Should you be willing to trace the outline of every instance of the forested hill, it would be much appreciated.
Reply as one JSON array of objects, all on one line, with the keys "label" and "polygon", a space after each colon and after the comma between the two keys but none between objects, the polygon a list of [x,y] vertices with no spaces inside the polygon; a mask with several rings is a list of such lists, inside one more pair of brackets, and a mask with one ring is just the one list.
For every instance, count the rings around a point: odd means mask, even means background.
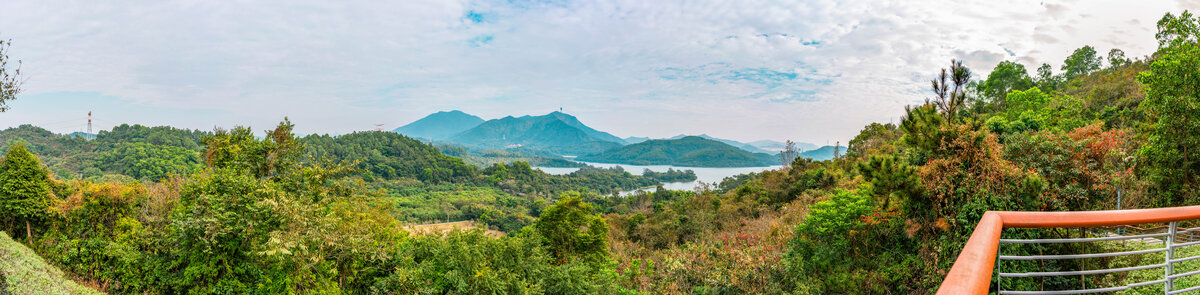
[{"label": "forested hill", "polygon": [[[86,140],[77,136],[56,134],[38,127],[24,125],[0,131],[0,150],[5,150],[17,143],[22,143],[60,179],[119,180],[159,181],[172,175],[184,176],[199,171],[206,165],[203,139],[215,133],[161,126],[121,125],[109,131],[101,131],[95,140]],[[324,135],[310,135],[298,139],[305,148],[301,161],[312,161],[312,165],[354,164],[357,169],[351,173],[368,181],[417,181],[422,184],[453,184],[486,185],[508,179],[516,174],[493,175],[481,169],[520,162],[529,167],[527,161],[534,160],[535,164],[564,167],[579,167],[583,165],[540,151],[518,149],[509,151],[464,149],[460,147],[442,146],[445,150],[460,157],[455,157],[423,142],[392,132],[367,131],[336,136]],[[654,185],[658,181],[619,170],[587,170],[595,173],[580,173],[576,175],[550,175],[535,169],[523,173],[523,178],[498,186],[512,193],[545,195],[582,188],[608,193]],[[468,165],[463,158],[478,162],[478,166]],[[240,130],[250,136],[253,132]]]},{"label": "forested hill", "polygon": [[336,161],[357,162],[357,167],[362,168],[366,176],[393,179],[405,177],[418,179],[427,183],[435,183],[455,181],[460,182],[472,180],[476,174],[475,170],[460,159],[446,155],[433,147],[403,135],[391,132],[373,132],[367,131],[336,136],[322,135],[312,135],[301,138],[312,157]]},{"label": "forested hill", "polygon": [[[724,143],[738,148],[752,153],[770,153],[767,151],[759,148],[753,145],[733,140],[717,138],[710,136],[706,134],[700,134],[695,136]],[[690,136],[694,136],[692,135],[688,135],[680,134],[667,139],[678,139]]]},{"label": "forested hill", "polygon": [[724,143],[695,136],[689,136],[677,139],[651,140],[635,144],[624,146],[599,153],[580,157],[581,161],[608,163],[617,163],[639,165],[668,165],[690,167],[745,167],[768,166],[778,163],[774,157],[764,153],[752,153]]},{"label": "forested hill", "polygon": [[541,149],[564,155],[578,155],[595,153],[623,145],[624,141],[612,135],[589,128],[572,116],[557,111],[543,116],[508,117],[487,121],[471,129],[449,138],[448,141],[461,144],[489,148],[500,148],[519,147]]},{"label": "forested hill", "polygon": [[401,127],[397,128],[393,131],[410,137],[431,140],[442,140],[459,133],[477,126],[485,121],[477,116],[468,114],[457,110],[434,113]]}]

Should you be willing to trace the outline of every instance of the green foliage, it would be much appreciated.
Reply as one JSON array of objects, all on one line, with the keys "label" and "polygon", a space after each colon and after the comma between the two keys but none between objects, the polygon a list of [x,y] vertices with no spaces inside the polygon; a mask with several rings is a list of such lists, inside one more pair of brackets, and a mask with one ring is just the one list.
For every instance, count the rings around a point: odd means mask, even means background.
[{"label": "green foliage", "polygon": [[430,223],[467,220],[475,220],[505,232],[514,232],[532,223],[535,217],[544,206],[545,199],[535,196],[514,196],[493,187],[452,185],[426,186],[415,186],[396,183],[388,185],[390,199],[394,201],[394,214],[398,220],[413,223]]},{"label": "green foliage", "polygon": [[141,251],[148,237],[146,226],[139,218],[140,205],[147,199],[146,189],[138,183],[98,183],[76,180],[59,190],[65,197],[52,208],[54,221],[49,231],[40,241],[39,251],[69,272],[107,282],[117,282],[121,289],[131,290],[150,288],[151,282],[146,280],[144,265],[151,263],[152,256]]},{"label": "green foliage", "polygon": [[919,154],[913,162],[920,162],[924,161],[928,154],[937,149],[940,143],[946,135],[942,132],[943,126],[947,124],[946,120],[942,116],[938,115],[937,110],[933,105],[925,104],[925,105],[914,107],[905,107],[906,115],[902,118],[900,127],[904,134],[901,138],[901,142],[906,145],[915,149]]},{"label": "green foliage", "polygon": [[979,85],[980,90],[984,96],[992,102],[1005,102],[1006,95],[1011,91],[1022,91],[1034,87],[1033,81],[1022,64],[1012,61],[1001,61],[992,71],[984,82]]},{"label": "green foliage", "polygon": [[1109,51],[1108,56],[1108,61],[1111,68],[1116,68],[1124,66],[1129,64],[1132,62],[1127,58],[1126,58],[1123,50],[1116,48],[1114,48]]},{"label": "green foliage", "polygon": [[1102,64],[1102,59],[1092,46],[1085,46],[1075,50],[1070,56],[1065,59],[1061,69],[1066,80],[1070,80],[1076,77],[1081,76],[1100,69]]},{"label": "green foliage", "polygon": [[614,294],[621,291],[615,283],[615,273],[608,264],[593,266],[578,262],[556,265],[536,231],[526,230],[512,236],[497,238],[487,237],[479,231],[453,231],[444,236],[425,236],[408,239],[397,248],[399,255],[385,264],[384,268],[393,270],[390,274],[376,280],[370,291],[374,293],[406,294]]},{"label": "green foliage", "polygon": [[113,150],[99,154],[99,160],[102,164],[101,168],[140,179],[157,180],[163,179],[170,175],[183,175],[191,173],[201,168],[199,153],[196,151],[169,145],[155,145],[139,142],[137,143],[125,143],[117,144]]},{"label": "green foliage", "polygon": [[965,106],[972,73],[967,67],[963,66],[962,61],[952,59],[949,71],[944,67],[936,78],[931,81],[932,87],[931,87],[936,96],[931,100],[927,99],[925,104],[930,104],[936,106],[942,113],[947,121],[954,121],[958,114]]},{"label": "green foliage", "polygon": [[231,168],[216,170],[182,187],[178,207],[172,210],[170,231],[176,233],[172,240],[177,247],[172,256],[176,262],[166,267],[182,275],[165,281],[159,286],[163,291],[179,292],[186,291],[196,293],[259,292],[284,291],[267,287],[269,282],[288,279],[285,274],[269,273],[270,265],[255,257],[256,252],[263,251],[272,231],[279,229],[284,217],[275,208],[282,200],[280,191],[272,184]]},{"label": "green foliage", "polygon": [[1016,133],[1030,130],[1034,131],[1047,129],[1058,130],[1069,130],[1090,124],[1088,113],[1084,111],[1084,104],[1082,100],[1069,96],[1055,96],[1042,92],[1038,86],[1025,91],[1013,91],[1007,94],[1006,100],[1007,109],[1002,113],[989,118],[984,124],[992,131],[1000,134],[1009,133]]},{"label": "green foliage", "polygon": [[23,223],[27,233],[31,231],[30,224],[38,224],[47,218],[47,209],[51,203],[52,198],[48,182],[49,174],[34,155],[27,150],[24,144],[17,144],[10,147],[0,164],[0,211],[2,218],[10,232]]},{"label": "green foliage", "polygon": [[417,179],[430,184],[472,181],[477,173],[474,167],[467,165],[460,159],[444,155],[433,147],[402,135],[390,132],[357,132],[334,137],[326,135],[313,135],[305,137],[302,141],[311,157],[326,159],[337,162],[357,162],[357,166],[367,178],[378,178],[390,180],[405,178]]},{"label": "green foliage", "polygon": [[1195,203],[1200,186],[1200,176],[1194,171],[1200,171],[1200,151],[1195,148],[1200,142],[1200,134],[1194,131],[1200,129],[1200,108],[1197,85],[1200,85],[1200,77],[1195,73],[1200,66],[1200,46],[1196,46],[1198,21],[1185,11],[1178,18],[1168,13],[1159,23],[1160,49],[1155,60],[1149,65],[1149,70],[1140,74],[1137,80],[1146,86],[1146,99],[1141,106],[1154,123],[1148,135],[1148,143],[1140,150],[1146,162],[1145,168],[1154,184],[1153,192],[1162,196],[1160,206],[1170,206]]},{"label": "green foliage", "polygon": [[625,171],[620,167],[607,168],[585,167],[566,175],[553,175],[531,167],[528,163],[520,162],[516,162],[509,164],[497,164],[482,171],[489,181],[497,187],[508,192],[516,194],[530,194],[551,196],[565,192],[583,189],[607,195],[629,190],[655,185],[659,182],[652,178],[634,175]]},{"label": "green foliage", "polygon": [[895,143],[901,136],[898,126],[890,123],[886,124],[874,123],[870,123],[857,135],[849,143],[846,155],[852,158],[865,157],[875,154],[888,154],[896,152],[896,148]]},{"label": "green foliage", "polygon": [[229,131],[218,130],[211,135],[204,137],[202,141],[206,147],[205,154],[205,162],[210,167],[243,170],[256,177],[277,177],[290,172],[299,164],[299,159],[303,156],[304,146],[290,131],[295,127],[286,118],[275,129],[267,132],[266,137],[261,140],[255,138],[249,128],[239,126]]},{"label": "green foliage", "polygon": [[785,261],[797,282],[805,288],[814,288],[822,293],[848,294],[863,292],[883,291],[864,289],[866,280],[883,274],[866,275],[870,272],[861,268],[881,265],[870,255],[863,255],[873,250],[866,248],[876,244],[869,240],[876,237],[871,231],[870,226],[865,221],[867,216],[876,210],[874,200],[868,195],[851,191],[839,190],[830,196],[829,200],[818,202],[810,207],[810,212],[795,229],[796,237],[789,242],[788,246],[790,250]]},{"label": "green foliage", "polygon": [[1064,77],[1060,75],[1055,75],[1053,72],[1053,68],[1048,64],[1043,63],[1037,70],[1037,74],[1038,76],[1035,82],[1037,87],[1049,91],[1058,90],[1064,82]]},{"label": "green foliage", "polygon": [[868,180],[871,185],[870,190],[872,195],[882,197],[884,202],[882,207],[887,209],[894,199],[899,204],[906,205],[905,212],[911,215],[917,215],[921,211],[928,210],[927,205],[920,202],[910,201],[923,193],[916,169],[891,156],[876,156],[865,162],[860,162],[857,167],[863,178]]},{"label": "green foliage", "polygon": [[1116,192],[1113,183],[1125,172],[1120,166],[1126,153],[1128,137],[1124,132],[1118,130],[1103,132],[1098,124],[1073,130],[1069,133],[1043,131],[1022,133],[1006,136],[1005,157],[1022,168],[1034,171],[1049,183],[1046,191],[1038,197],[1043,210],[1115,209],[1115,204],[1107,202],[1114,198]]},{"label": "green foliage", "polygon": [[694,181],[698,178],[693,170],[675,170],[670,167],[667,171],[661,172],[657,172],[646,169],[643,172],[642,176],[653,179],[660,182],[687,182]]},{"label": "green foliage", "polygon": [[689,136],[677,139],[652,140],[611,149],[600,153],[578,157],[583,161],[607,163],[620,163],[638,165],[667,165],[691,167],[738,167],[767,166],[777,163],[777,159],[769,155],[760,153],[752,153],[721,142],[696,136]]},{"label": "green foliage", "polygon": [[1186,10],[1177,16],[1167,12],[1157,23],[1158,30],[1155,36],[1158,41],[1160,49],[1171,47],[1178,47],[1197,43],[1200,39],[1200,21],[1189,11]]},{"label": "green foliage", "polygon": [[104,130],[99,131],[94,140],[98,145],[105,146],[114,146],[127,143],[143,143],[151,145],[176,147],[198,151],[202,150],[201,139],[210,133],[197,130],[193,130],[179,129],[167,126],[146,127],[148,126],[123,124],[115,127],[110,131]]},{"label": "green foliage", "polygon": [[592,263],[599,263],[607,260],[607,250],[605,242],[607,238],[608,226],[604,219],[594,213],[591,205],[583,202],[580,198],[578,193],[568,193],[561,196],[556,204],[545,209],[535,224],[536,231],[546,239],[550,254],[557,260],[557,264],[566,264],[571,262],[580,261]]}]

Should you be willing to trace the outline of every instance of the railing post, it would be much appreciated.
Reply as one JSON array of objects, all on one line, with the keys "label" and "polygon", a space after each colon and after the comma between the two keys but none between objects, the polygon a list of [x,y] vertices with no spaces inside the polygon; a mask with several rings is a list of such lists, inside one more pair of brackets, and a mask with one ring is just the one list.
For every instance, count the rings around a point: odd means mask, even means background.
[{"label": "railing post", "polygon": [[1165,262],[1166,264],[1164,268],[1165,272],[1164,294],[1170,294],[1174,290],[1173,285],[1173,279],[1170,277],[1173,272],[1173,267],[1171,260],[1173,260],[1174,244],[1175,235],[1176,235],[1177,222],[1170,222],[1168,228],[1168,235],[1164,241],[1167,249],[1165,253]]}]

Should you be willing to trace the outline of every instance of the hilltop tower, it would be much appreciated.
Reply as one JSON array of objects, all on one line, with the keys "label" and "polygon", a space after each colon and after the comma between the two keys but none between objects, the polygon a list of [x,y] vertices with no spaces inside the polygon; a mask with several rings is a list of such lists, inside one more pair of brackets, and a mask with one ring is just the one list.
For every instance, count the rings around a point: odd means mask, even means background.
[{"label": "hilltop tower", "polygon": [[92,111],[89,111],[88,115],[87,126],[87,136],[90,136],[92,133],[93,132],[92,127]]},{"label": "hilltop tower", "polygon": [[836,158],[835,159],[840,157],[840,141],[837,141],[834,146],[834,149],[833,158]]}]

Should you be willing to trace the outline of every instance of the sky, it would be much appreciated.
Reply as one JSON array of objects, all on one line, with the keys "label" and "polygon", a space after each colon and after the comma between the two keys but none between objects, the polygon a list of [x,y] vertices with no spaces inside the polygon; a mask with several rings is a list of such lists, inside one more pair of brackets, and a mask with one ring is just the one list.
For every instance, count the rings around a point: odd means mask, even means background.
[{"label": "sky", "polygon": [[593,128],[620,136],[668,137],[679,134],[702,134],[743,141],[788,139],[824,145],[848,141],[869,122],[898,122],[905,105],[919,104],[931,95],[928,81],[954,58],[961,59],[980,80],[1001,60],[1015,60],[1032,71],[1045,62],[1058,69],[1072,50],[1089,44],[1102,54],[1119,47],[1130,57],[1144,57],[1155,51],[1155,23],[1164,13],[1200,10],[1200,0],[1166,1],[918,1],[912,0],[696,1],[692,0],[570,1],[470,1],[450,0],[384,1],[94,1],[0,0],[0,38],[11,40],[10,59],[21,60],[23,91],[0,118],[0,129],[29,123],[62,133],[86,130],[87,112],[93,112],[94,131],[125,123],[207,130],[245,125],[261,131],[289,117],[299,133],[341,134],[378,128],[390,130],[437,111],[460,110],[485,118],[545,114],[561,108]]}]

